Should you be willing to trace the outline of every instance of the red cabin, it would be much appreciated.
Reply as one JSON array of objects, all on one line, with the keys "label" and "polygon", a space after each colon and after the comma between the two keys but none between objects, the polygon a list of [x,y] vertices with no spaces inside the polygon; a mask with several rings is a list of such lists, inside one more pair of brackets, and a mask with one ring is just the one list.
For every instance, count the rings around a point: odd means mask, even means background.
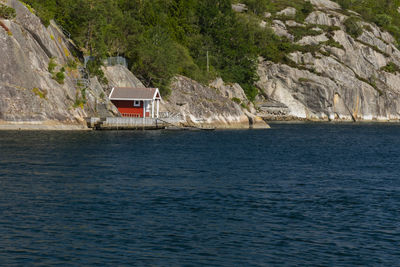
[{"label": "red cabin", "polygon": [[159,114],[159,102],[161,101],[161,97],[158,88],[144,88],[122,87],[114,87],[111,92],[109,97],[111,101],[117,108],[123,117],[154,118],[158,118]]}]

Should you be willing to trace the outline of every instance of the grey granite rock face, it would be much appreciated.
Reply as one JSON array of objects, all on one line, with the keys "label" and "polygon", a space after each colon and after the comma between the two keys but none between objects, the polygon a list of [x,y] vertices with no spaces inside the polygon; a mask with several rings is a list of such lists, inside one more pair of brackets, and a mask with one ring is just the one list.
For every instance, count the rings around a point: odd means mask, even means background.
[{"label": "grey granite rock face", "polygon": [[121,65],[114,65],[116,66],[112,66],[104,67],[103,69],[105,76],[108,80],[109,84],[109,87],[139,87],[143,88],[145,87],[142,82],[131,73],[128,69]]},{"label": "grey granite rock face", "polygon": [[377,26],[360,21],[361,26],[366,26],[361,36],[355,39],[346,33],[343,23],[346,17],[340,13],[334,2],[322,1],[311,1],[318,10],[310,14],[305,23],[320,25],[337,26],[341,29],[333,32],[329,36],[337,45],[331,46],[325,43],[327,39],[320,36],[306,36],[298,43],[315,45],[322,42],[321,48],[315,53],[294,52],[288,56],[295,63],[290,66],[261,60],[258,69],[260,80],[257,85],[266,97],[265,103],[259,103],[260,116],[271,119],[330,120],[398,121],[400,117],[400,73],[390,73],[383,70],[384,66],[391,62],[400,67],[400,52],[397,48],[393,37],[389,34],[380,30]]},{"label": "grey granite rock face", "polygon": [[[82,97],[82,93],[75,80],[81,78],[79,71],[67,67],[68,60],[73,60],[71,49],[72,43],[63,35],[61,30],[52,22],[48,28],[44,27],[38,18],[17,0],[8,0],[7,4],[16,9],[17,17],[12,20],[2,20],[13,34],[11,36],[0,27],[0,121],[7,122],[15,122],[42,123],[48,121],[70,124],[84,124],[84,117],[97,115],[98,104],[109,105],[101,86],[96,89],[96,84],[86,89],[84,93],[88,99],[83,109],[76,104],[77,96]],[[66,70],[64,84],[60,84],[52,78],[52,74],[47,69],[51,57],[57,64],[56,71],[60,71],[63,66]],[[112,115],[113,108],[107,109],[103,112]]]},{"label": "grey granite rock face", "polygon": [[170,114],[177,114],[181,118],[181,122],[196,125],[209,125],[221,128],[249,128],[249,120],[242,110],[239,105],[235,103],[230,99],[221,95],[218,89],[202,85],[191,79],[181,76],[176,76],[171,85],[172,92],[164,104],[164,108],[170,112]]},{"label": "grey granite rock face", "polygon": [[293,17],[296,15],[296,9],[292,7],[289,7],[285,8],[285,9],[278,12],[277,13],[278,16],[282,16]]}]

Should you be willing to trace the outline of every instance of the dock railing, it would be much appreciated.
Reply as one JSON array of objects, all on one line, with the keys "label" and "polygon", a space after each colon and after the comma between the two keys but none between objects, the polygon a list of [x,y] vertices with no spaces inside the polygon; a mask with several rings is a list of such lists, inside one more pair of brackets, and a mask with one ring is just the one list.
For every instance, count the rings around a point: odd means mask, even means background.
[{"label": "dock railing", "polygon": [[159,124],[155,118],[145,118],[125,117],[108,117],[110,118],[106,118],[105,123],[104,121],[103,126],[107,127],[147,127],[156,126]]}]

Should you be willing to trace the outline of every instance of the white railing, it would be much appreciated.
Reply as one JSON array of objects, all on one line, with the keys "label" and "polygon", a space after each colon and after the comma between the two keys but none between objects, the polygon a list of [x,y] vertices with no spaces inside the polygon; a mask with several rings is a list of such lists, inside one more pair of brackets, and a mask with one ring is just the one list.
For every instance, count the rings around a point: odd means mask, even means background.
[{"label": "white railing", "polygon": [[118,126],[116,127],[123,126],[137,127],[150,126],[155,126],[159,123],[157,123],[157,119],[149,118],[144,118],[124,117],[115,117],[113,118],[106,118],[106,121],[102,124],[105,126]]}]

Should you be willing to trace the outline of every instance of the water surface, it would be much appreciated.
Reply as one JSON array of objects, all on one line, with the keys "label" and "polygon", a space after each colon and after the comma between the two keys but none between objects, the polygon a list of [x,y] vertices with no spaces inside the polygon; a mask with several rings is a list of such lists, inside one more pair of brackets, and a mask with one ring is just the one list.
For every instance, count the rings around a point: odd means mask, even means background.
[{"label": "water surface", "polygon": [[400,257],[400,125],[274,124],[272,130],[248,131],[183,132],[0,132],[0,262],[5,265],[24,266],[28,265],[119,266],[127,265],[186,266],[249,266],[294,265],[355,266],[398,265]]}]

